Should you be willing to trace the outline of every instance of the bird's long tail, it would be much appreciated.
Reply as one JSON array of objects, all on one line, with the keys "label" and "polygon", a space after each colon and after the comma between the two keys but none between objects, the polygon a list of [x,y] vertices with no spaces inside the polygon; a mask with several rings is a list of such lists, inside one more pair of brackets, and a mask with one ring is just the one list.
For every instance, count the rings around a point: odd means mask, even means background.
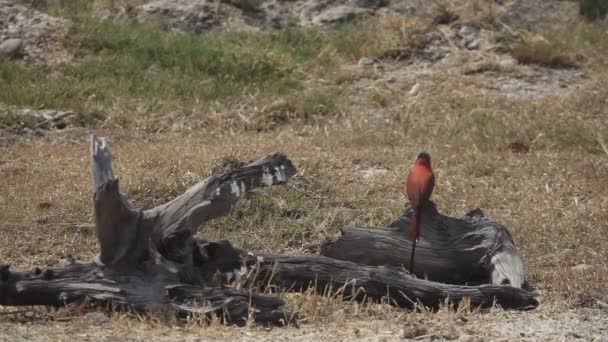
[{"label": "bird's long tail", "polygon": [[413,210],[413,214],[411,218],[410,231],[410,236],[413,241],[417,240],[420,235],[420,212],[419,208],[414,208]]},{"label": "bird's long tail", "polygon": [[420,208],[415,206],[412,218],[411,216],[410,236],[412,239],[412,249],[410,257],[410,264],[409,266],[410,274],[414,275],[414,262],[415,252],[417,240],[420,234]]}]

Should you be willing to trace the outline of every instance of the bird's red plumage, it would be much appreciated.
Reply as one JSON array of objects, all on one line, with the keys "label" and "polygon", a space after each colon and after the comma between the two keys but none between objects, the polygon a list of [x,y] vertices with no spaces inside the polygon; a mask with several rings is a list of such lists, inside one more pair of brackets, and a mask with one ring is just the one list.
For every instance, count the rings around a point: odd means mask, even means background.
[{"label": "bird's red plumage", "polygon": [[410,234],[412,239],[415,240],[420,236],[420,216],[419,208],[429,201],[434,187],[434,177],[431,166],[430,157],[419,157],[416,161],[414,166],[407,176],[406,193],[415,214],[412,216]]}]

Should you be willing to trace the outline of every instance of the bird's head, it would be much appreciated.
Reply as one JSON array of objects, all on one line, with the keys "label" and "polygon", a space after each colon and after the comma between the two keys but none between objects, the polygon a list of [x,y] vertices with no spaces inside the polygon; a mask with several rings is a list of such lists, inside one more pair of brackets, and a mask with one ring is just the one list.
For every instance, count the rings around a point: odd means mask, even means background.
[{"label": "bird's head", "polygon": [[430,160],[431,156],[430,158],[430,153],[429,153],[425,151],[421,151],[421,153],[420,151],[417,157],[417,159],[425,159]]},{"label": "bird's head", "polygon": [[431,160],[430,153],[429,153],[425,151],[421,151],[418,155],[416,160],[416,164],[421,164],[429,167],[430,169],[431,164]]}]

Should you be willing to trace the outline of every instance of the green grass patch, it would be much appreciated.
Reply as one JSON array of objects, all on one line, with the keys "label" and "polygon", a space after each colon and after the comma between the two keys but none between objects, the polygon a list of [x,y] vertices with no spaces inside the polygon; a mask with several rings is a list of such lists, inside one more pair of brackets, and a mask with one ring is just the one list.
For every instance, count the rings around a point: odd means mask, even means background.
[{"label": "green grass patch", "polygon": [[[344,28],[327,32],[297,28],[265,33],[220,33],[201,35],[168,32],[158,26],[129,23],[102,22],[76,17],[64,43],[74,56],[74,61],[51,67],[27,67],[16,61],[0,59],[0,102],[11,105],[84,111],[88,109],[111,106],[116,99],[123,98],[136,99],[149,103],[168,101],[178,101],[184,104],[206,102],[234,102],[240,98],[255,96],[269,98],[284,97],[301,91],[301,81],[320,76],[330,79],[339,74],[339,65],[351,56],[351,50],[336,48],[336,43],[345,35],[350,35],[355,27]],[[326,96],[316,96],[320,101],[318,107],[327,108]]]},{"label": "green grass patch", "polygon": [[281,94],[294,90],[304,74],[298,70],[298,62],[305,58],[300,54],[312,55],[307,47],[302,51],[286,48],[290,38],[273,41],[273,35],[225,34],[214,36],[201,36],[165,32],[158,28],[141,25],[104,23],[76,23],[68,36],[68,45],[76,58],[74,62],[56,67],[51,74],[44,68],[27,69],[16,62],[2,59],[0,67],[0,101],[8,104],[78,109],[93,95],[96,101],[107,104],[117,97],[127,97],[151,100],[213,101],[255,93],[269,94]]},{"label": "green grass patch", "polygon": [[605,18],[608,11],[608,0],[580,0],[579,5],[579,13],[586,18],[592,20],[602,19]]},{"label": "green grass patch", "polygon": [[311,94],[300,98],[304,80],[323,79],[333,81],[339,87],[345,86],[338,79],[344,75],[339,66],[357,61],[362,56],[379,56],[389,48],[407,46],[410,39],[411,27],[396,19],[357,21],[341,24],[329,29],[288,28],[284,30],[258,33],[233,32],[198,34],[169,32],[160,25],[105,21],[99,21],[92,15],[93,9],[90,1],[66,0],[55,6],[38,3],[35,7],[52,15],[66,17],[73,22],[63,44],[74,57],[69,63],[46,67],[25,66],[14,60],[0,60],[0,102],[9,105],[40,108],[51,108],[83,112],[111,108],[118,100],[127,99],[148,105],[163,103],[178,103],[185,106],[193,104],[218,104],[227,108],[236,103],[278,98],[295,99],[289,111],[307,119],[310,115],[335,113],[336,92],[329,94]]}]

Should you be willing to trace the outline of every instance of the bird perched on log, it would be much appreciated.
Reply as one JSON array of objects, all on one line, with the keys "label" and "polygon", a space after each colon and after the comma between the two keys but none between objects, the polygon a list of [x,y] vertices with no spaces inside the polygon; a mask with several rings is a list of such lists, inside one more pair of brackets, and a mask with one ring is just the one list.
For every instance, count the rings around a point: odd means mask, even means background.
[{"label": "bird perched on log", "polygon": [[406,192],[408,199],[413,210],[413,214],[411,218],[410,235],[412,239],[412,250],[410,260],[410,273],[413,274],[414,270],[414,261],[416,242],[420,235],[420,225],[421,221],[420,212],[423,206],[429,202],[434,186],[435,180],[431,165],[431,158],[429,153],[421,151],[418,155],[414,165],[407,177]]}]

